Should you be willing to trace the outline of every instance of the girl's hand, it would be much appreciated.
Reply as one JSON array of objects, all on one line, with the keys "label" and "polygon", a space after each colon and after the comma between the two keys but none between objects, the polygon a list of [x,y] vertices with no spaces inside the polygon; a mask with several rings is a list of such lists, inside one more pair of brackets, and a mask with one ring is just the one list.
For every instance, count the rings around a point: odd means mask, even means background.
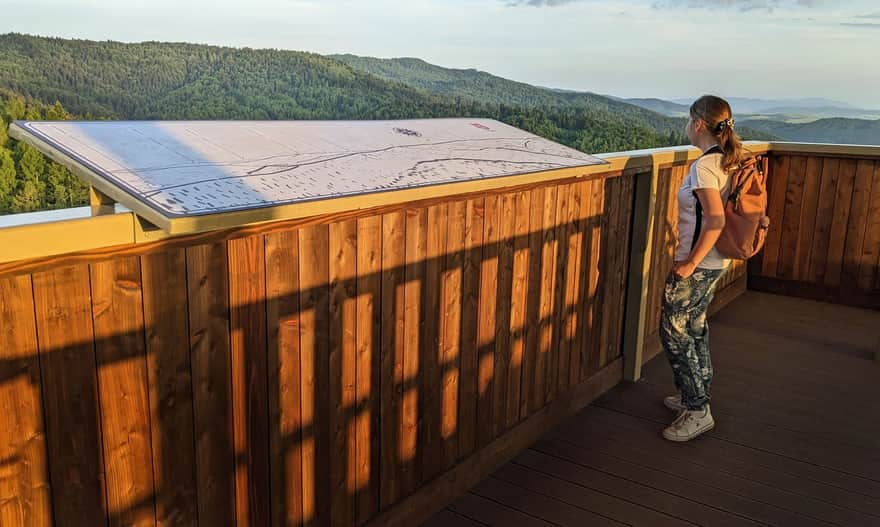
[{"label": "girl's hand", "polygon": [[674,265],[673,271],[675,275],[682,279],[687,278],[693,274],[696,268],[696,265],[689,261],[685,261],[683,262],[676,262]]}]

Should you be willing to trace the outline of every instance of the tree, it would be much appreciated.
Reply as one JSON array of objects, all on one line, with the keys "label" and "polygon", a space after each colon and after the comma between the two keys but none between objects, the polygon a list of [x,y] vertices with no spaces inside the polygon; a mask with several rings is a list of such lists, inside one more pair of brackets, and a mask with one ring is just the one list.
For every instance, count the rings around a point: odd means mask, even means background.
[{"label": "tree", "polygon": [[18,165],[19,180],[13,198],[13,211],[18,212],[25,212],[42,209],[45,203],[44,196],[45,190],[44,173],[46,162],[42,154],[34,148],[24,143],[18,143],[17,147],[20,153]]},{"label": "tree", "polygon": [[15,164],[10,152],[4,148],[0,148],[0,213],[8,212],[11,206],[12,196],[16,181],[16,171]]}]

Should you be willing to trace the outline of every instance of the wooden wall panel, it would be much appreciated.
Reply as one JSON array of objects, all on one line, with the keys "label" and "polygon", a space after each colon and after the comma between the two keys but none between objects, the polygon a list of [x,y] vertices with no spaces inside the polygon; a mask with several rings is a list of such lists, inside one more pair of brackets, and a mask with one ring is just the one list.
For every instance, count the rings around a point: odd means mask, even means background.
[{"label": "wooden wall panel", "polygon": [[[158,245],[156,251],[98,259],[88,264],[33,275],[34,298],[20,276],[13,314],[33,321],[32,348],[16,340],[12,346],[33,359],[13,375],[37,375],[44,382],[29,414],[34,423],[46,409],[45,469],[53,486],[41,486],[52,515],[73,515],[87,524],[352,525],[365,523],[502,438],[506,432],[557,399],[562,407],[572,391],[615,359],[620,343],[619,307],[623,300],[630,217],[631,182],[615,179],[567,182],[330,221],[288,229],[271,229],[208,244]],[[15,503],[26,492],[18,489],[6,509],[24,515]],[[55,481],[67,481],[72,470],[77,480],[59,493]],[[63,436],[75,423],[92,423]],[[41,471],[38,457],[28,470]]]},{"label": "wooden wall panel", "polygon": [[266,283],[268,395],[272,521],[275,526],[301,525],[303,520],[302,487],[302,443],[300,344],[300,319],[299,248],[297,231],[286,231],[265,235]]},{"label": "wooden wall panel", "polygon": [[269,489],[269,445],[266,337],[265,268],[264,240],[260,234],[228,241],[230,330],[233,409],[233,434],[236,459],[236,513],[238,526],[253,526],[268,525],[270,516]]},{"label": "wooden wall panel", "polygon": [[441,369],[442,365],[444,316],[441,307],[443,300],[442,278],[446,252],[448,219],[448,203],[427,207],[425,269],[424,281],[421,286],[424,293],[423,329],[420,350],[419,392],[420,398],[419,420],[420,424],[418,446],[423,479],[427,481],[436,476],[442,468],[442,452],[443,444],[441,432],[443,394]]},{"label": "wooden wall panel", "polygon": [[544,232],[543,225],[545,188],[531,190],[529,199],[530,203],[528,238],[528,274],[526,278],[525,344],[523,351],[520,396],[520,418],[524,419],[536,410],[537,393],[538,359],[539,355],[538,344],[541,332],[540,315],[542,246]]},{"label": "wooden wall panel", "polygon": [[439,257],[443,260],[442,295],[439,315],[442,319],[440,368],[440,417],[441,421],[440,434],[441,447],[439,451],[441,470],[446,470],[454,465],[459,456],[461,422],[459,409],[461,378],[461,357],[463,326],[462,314],[464,305],[464,268],[466,259],[467,233],[467,201],[457,201],[449,204],[447,224],[446,254]]},{"label": "wooden wall panel", "polygon": [[398,448],[400,433],[402,429],[403,366],[405,347],[404,343],[405,275],[405,242],[406,220],[404,212],[386,213],[382,218],[382,297],[381,304],[382,314],[381,399],[380,494],[380,504],[383,509],[396,501],[401,497],[402,471]]},{"label": "wooden wall panel", "polygon": [[141,259],[141,271],[143,283],[143,304],[146,335],[147,369],[149,394],[157,526],[193,525],[198,521],[197,500],[195,436],[193,426],[194,414],[189,339],[186,263],[186,255],[184,249],[172,249],[166,252],[144,255]]},{"label": "wooden wall panel", "polygon": [[479,360],[480,356],[479,337],[480,297],[481,285],[485,206],[484,198],[466,201],[464,239],[465,248],[462,272],[462,287],[461,338],[460,359],[461,369],[459,379],[459,457],[464,458],[473,452],[477,446],[477,427],[479,399]]},{"label": "wooden wall panel", "polygon": [[54,517],[68,519],[72,525],[90,526],[107,525],[107,508],[104,481],[104,462],[98,393],[88,265],[78,265],[33,274],[34,307],[39,343],[39,353],[46,427],[48,460]]},{"label": "wooden wall panel", "polygon": [[423,208],[406,210],[406,228],[404,306],[404,334],[403,389],[401,408],[402,417],[398,448],[399,460],[402,464],[401,487],[404,495],[412,493],[421,482],[421,466],[418,459],[419,419],[424,394],[420,393],[421,349],[423,344],[424,318],[424,296],[425,262],[427,238],[427,211]]},{"label": "wooden wall panel", "polygon": [[750,266],[748,287],[759,290],[867,307],[880,308],[877,279],[880,255],[880,226],[880,206],[875,192],[878,164],[875,160],[832,156],[775,154],[771,158],[769,180],[771,228],[760,266]]},{"label": "wooden wall panel", "polygon": [[326,395],[330,409],[330,432],[331,436],[330,469],[331,525],[344,526],[353,523],[355,513],[356,467],[355,394],[356,371],[357,300],[357,220],[349,220],[330,224],[329,229],[330,314],[329,337],[329,391]]},{"label": "wooden wall panel", "polygon": [[156,525],[151,434],[143,310],[143,300],[140,261],[136,256],[90,264],[90,275],[96,360],[98,367],[98,386],[101,414],[108,512],[111,525]]},{"label": "wooden wall panel", "polygon": [[508,428],[516,424],[521,418],[521,409],[523,366],[523,361],[528,331],[526,315],[528,298],[527,289],[529,270],[529,234],[531,210],[531,192],[524,191],[514,194],[515,219],[513,236],[513,260],[510,308],[509,341],[510,356],[509,360],[506,401],[506,418],[505,427]]},{"label": "wooden wall panel", "polygon": [[511,356],[511,302],[514,256],[514,239],[516,220],[515,206],[516,202],[515,195],[508,193],[500,194],[497,212],[498,254],[497,288],[495,294],[496,310],[494,333],[493,404],[493,425],[492,438],[498,437],[505,430],[507,421],[507,404],[510,360]]},{"label": "wooden wall panel", "polygon": [[355,478],[356,494],[356,522],[363,523],[379,511],[380,437],[380,388],[383,380],[380,375],[382,306],[382,219],[380,215],[357,219],[357,286],[356,371],[356,412],[355,416],[356,436],[356,474]]},{"label": "wooden wall panel", "polygon": [[302,452],[303,526],[329,525],[331,520],[330,502],[331,470],[330,396],[329,359],[330,301],[329,278],[330,267],[329,256],[330,247],[329,230],[327,224],[299,229],[300,317],[301,384]]},{"label": "wooden wall panel", "polygon": [[41,387],[41,376],[39,360],[32,283],[29,275],[0,278],[0,435],[0,525],[49,526],[53,524]]},{"label": "wooden wall panel", "polygon": [[193,246],[186,249],[186,261],[193,401],[198,515],[200,523],[222,526],[235,525],[235,485],[234,474],[236,459],[233,447],[231,371],[229,340],[228,265],[226,243]]}]

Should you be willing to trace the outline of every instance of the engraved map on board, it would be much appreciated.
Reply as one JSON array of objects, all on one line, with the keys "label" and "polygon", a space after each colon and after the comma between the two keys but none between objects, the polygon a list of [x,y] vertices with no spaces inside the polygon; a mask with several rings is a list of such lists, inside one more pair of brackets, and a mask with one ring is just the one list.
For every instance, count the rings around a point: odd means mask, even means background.
[{"label": "engraved map on board", "polygon": [[28,122],[21,125],[86,166],[108,182],[169,217],[206,214],[448,183],[606,163],[602,160],[491,119],[426,119],[389,121],[162,121]]}]

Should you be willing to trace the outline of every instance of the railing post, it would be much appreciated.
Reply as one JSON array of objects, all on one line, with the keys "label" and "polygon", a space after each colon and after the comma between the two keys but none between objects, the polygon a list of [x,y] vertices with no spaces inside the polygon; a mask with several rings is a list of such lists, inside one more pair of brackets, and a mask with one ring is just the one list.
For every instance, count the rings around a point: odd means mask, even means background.
[{"label": "railing post", "polygon": [[114,214],[116,201],[97,189],[91,184],[89,188],[90,203],[92,214],[92,216],[96,216],[110,214]]},{"label": "railing post", "polygon": [[651,251],[659,170],[658,160],[652,155],[651,172],[635,173],[634,200],[627,281],[624,317],[623,349],[624,369],[623,375],[625,380],[633,382],[640,378],[642,365],[646,317],[646,306],[648,282],[652,256]]}]

